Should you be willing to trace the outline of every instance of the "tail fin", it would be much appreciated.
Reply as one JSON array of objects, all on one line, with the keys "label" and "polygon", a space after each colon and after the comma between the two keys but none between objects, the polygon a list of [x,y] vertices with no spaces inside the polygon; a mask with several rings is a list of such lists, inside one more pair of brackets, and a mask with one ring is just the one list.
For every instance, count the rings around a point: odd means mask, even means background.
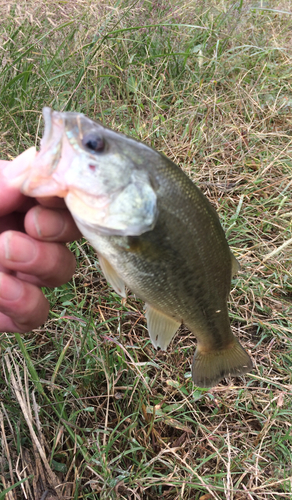
[{"label": "tail fin", "polygon": [[192,366],[192,377],[196,386],[201,387],[212,387],[218,384],[221,379],[229,375],[234,376],[239,376],[251,371],[252,367],[253,367],[251,359],[235,337],[234,340],[227,348],[216,351],[203,352],[198,344],[198,346],[194,356]]}]

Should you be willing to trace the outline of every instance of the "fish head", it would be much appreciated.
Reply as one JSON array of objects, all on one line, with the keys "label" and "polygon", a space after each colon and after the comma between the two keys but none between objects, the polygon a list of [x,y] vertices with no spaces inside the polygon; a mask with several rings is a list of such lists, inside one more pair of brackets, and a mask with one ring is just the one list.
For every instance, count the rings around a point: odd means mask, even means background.
[{"label": "fish head", "polygon": [[49,108],[43,108],[45,127],[40,149],[26,172],[21,172],[21,191],[28,196],[37,197],[59,196],[63,197],[76,222],[87,226],[103,234],[114,235],[139,235],[154,228],[158,213],[155,185],[148,168],[144,168],[145,163],[144,152],[151,149],[138,142],[109,129],[79,113],[53,111]]}]

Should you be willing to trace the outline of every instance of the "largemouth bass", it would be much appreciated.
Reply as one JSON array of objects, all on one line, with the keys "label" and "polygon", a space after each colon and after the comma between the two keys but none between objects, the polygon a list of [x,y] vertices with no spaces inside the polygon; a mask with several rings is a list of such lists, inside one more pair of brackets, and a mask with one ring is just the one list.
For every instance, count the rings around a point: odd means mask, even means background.
[{"label": "largemouth bass", "polygon": [[115,291],[126,298],[126,287],[145,302],[147,324],[150,337],[155,348],[166,349],[182,322],[195,334],[198,342],[192,365],[193,382],[199,387],[212,387],[227,375],[241,375],[251,370],[253,363],[231,331],[227,308],[232,276],[238,271],[238,263],[230,250],[216,212],[206,198],[181,169],[166,157],[142,143],[109,129],[79,113],[53,111],[49,108],[44,108],[45,129],[39,154],[32,150],[32,159],[29,169],[16,171],[11,170],[11,182],[21,187],[23,193],[31,197],[52,196],[63,197],[79,229],[96,250],[103,273]]}]

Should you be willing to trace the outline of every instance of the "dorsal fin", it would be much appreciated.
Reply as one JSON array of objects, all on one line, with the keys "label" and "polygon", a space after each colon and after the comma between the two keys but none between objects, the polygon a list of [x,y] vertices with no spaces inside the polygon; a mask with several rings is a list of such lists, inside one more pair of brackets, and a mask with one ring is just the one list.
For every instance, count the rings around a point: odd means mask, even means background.
[{"label": "dorsal fin", "polygon": [[240,269],[240,265],[238,261],[235,257],[231,251],[231,275],[232,277],[237,274]]}]

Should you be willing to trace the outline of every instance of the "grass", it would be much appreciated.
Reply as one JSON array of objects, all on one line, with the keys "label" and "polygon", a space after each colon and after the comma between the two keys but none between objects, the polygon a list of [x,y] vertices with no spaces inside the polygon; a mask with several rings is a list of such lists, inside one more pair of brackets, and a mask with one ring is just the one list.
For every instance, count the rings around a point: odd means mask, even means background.
[{"label": "grass", "polygon": [[243,379],[228,380],[209,391],[194,387],[189,376],[196,338],[184,327],[166,352],[155,352],[150,344],[143,314],[143,304],[130,294],[126,304],[106,285],[92,249],[83,241],[70,244],[79,262],[71,283],[47,292],[52,307],[47,324],[25,336],[1,333],[0,414],[1,451],[0,466],[0,500],[66,498],[70,499],[195,500],[271,500],[292,498],[291,398],[292,300],[291,261],[291,224],[292,106],[291,71],[291,0],[275,2],[231,1],[97,1],[81,0],[74,2],[29,2],[14,4],[1,3],[0,66],[0,157],[10,159],[40,140],[41,132],[40,111],[43,106],[83,112],[162,151],[182,167],[216,207],[230,244],[242,267],[233,284],[229,308],[233,331],[254,358],[254,372]]}]

